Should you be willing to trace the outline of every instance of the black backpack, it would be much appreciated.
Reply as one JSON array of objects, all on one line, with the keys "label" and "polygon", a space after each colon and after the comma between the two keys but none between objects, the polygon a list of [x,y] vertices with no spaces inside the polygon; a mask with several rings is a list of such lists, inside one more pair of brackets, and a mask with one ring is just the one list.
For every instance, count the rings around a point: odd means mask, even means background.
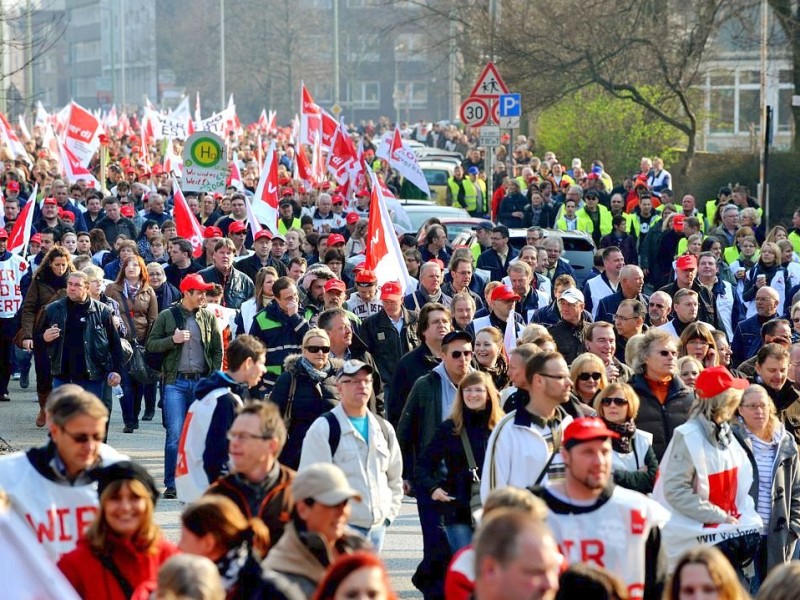
[{"label": "black backpack", "polygon": [[[166,352],[156,352],[146,351],[145,356],[146,363],[149,368],[158,373],[162,373]],[[172,314],[177,328],[182,330],[185,325],[185,321],[179,307],[176,305],[171,305],[168,309]]]},{"label": "black backpack", "polygon": [[[338,448],[341,436],[341,427],[339,422],[333,412],[329,411],[322,415],[328,423],[329,429],[328,441],[331,451],[331,457],[333,457]],[[389,432],[388,425],[385,419],[377,415],[373,415],[377,418],[382,433],[388,444],[389,438]]]}]

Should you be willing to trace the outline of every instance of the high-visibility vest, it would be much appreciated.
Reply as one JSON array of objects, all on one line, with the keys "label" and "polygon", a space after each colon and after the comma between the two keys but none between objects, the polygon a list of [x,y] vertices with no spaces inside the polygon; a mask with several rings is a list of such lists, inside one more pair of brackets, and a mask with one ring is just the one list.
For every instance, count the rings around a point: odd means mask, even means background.
[{"label": "high-visibility vest", "polygon": [[[604,206],[598,206],[599,214],[599,224],[601,237],[611,233],[612,229],[612,216],[610,211]],[[594,233],[594,223],[585,208],[580,208],[576,212],[580,223],[581,216],[588,220],[591,226],[589,233]]]},{"label": "high-visibility vest", "polygon": [[792,231],[788,236],[788,240],[791,242],[795,253],[800,254],[800,235],[796,231]]},{"label": "high-visibility vest", "polygon": [[[576,230],[585,232],[589,234],[593,233],[593,224],[590,218],[586,214],[581,215],[580,211],[576,212],[577,222]],[[563,231],[569,231],[565,217],[561,216],[555,223],[555,229]]]},{"label": "high-visibility vest", "polygon": [[[469,212],[477,210],[477,194],[474,183],[465,177],[461,182],[464,189],[464,200],[466,205],[464,208]],[[457,202],[459,191],[459,186],[453,176],[448,179],[448,184],[453,202],[453,206],[462,207]]]},{"label": "high-visibility vest", "polygon": [[284,235],[291,229],[301,229],[302,227],[300,219],[294,218],[290,227],[286,227],[283,219],[278,219],[278,227],[280,234]]}]

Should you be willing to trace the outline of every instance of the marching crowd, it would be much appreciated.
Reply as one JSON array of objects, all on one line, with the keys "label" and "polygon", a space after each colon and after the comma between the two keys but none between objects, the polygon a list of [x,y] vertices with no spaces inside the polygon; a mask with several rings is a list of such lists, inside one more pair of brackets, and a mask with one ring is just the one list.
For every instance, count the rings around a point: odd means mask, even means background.
[{"label": "marching crowd", "polygon": [[[800,209],[789,227],[764,228],[761,208],[744,186],[722,187],[714,200],[673,196],[671,177],[660,158],[647,159],[616,188],[601,162],[562,164],[551,152],[538,159],[522,138],[493,174],[484,172],[484,151],[472,148],[447,183],[447,202],[479,218],[466,243],[453,245],[444,224],[432,217],[419,232],[398,234],[409,279],[382,281],[365,265],[371,192],[352,189],[350,200],[328,181],[311,189],[292,178],[295,146],[282,144],[279,217],[275,226],[253,231],[247,217],[259,172],[247,134],[238,143],[243,185],[218,194],[186,194],[186,204],[203,227],[202,254],[176,232],[170,177],[128,138],[111,139],[107,193],[60,179],[45,151],[31,145],[32,166],[6,159],[0,253],[0,401],[10,401],[9,380],[28,388],[33,365],[39,408],[35,423],[49,434],[42,447],[0,458],[0,499],[31,528],[43,561],[54,564],[79,598],[393,598],[391,575],[378,557],[406,496],[416,497],[424,550],[412,581],[427,599],[628,598],[782,598],[799,584],[800,569],[792,565],[800,523]],[[163,486],[144,467],[106,445],[110,415],[118,402],[126,435],[161,413],[165,433]],[[158,498],[183,501],[178,545],[166,540],[153,518]],[[561,233],[581,231],[596,247],[591,274],[574,270]],[[35,210],[29,257],[6,251],[8,235],[26,202]],[[375,160],[370,128],[361,128],[366,161],[398,195],[402,185],[383,161]],[[443,149],[455,136],[438,126],[419,140]],[[526,233],[520,248],[511,243],[513,229]],[[486,178],[494,178],[495,195],[487,198]]]}]

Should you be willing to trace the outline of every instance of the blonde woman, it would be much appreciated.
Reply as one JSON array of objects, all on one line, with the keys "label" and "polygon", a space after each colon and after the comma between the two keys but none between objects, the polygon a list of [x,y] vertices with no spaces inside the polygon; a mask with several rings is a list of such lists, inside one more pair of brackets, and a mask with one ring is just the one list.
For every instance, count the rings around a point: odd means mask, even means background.
[{"label": "blonde woman", "polygon": [[702,363],[692,356],[684,356],[678,360],[677,366],[678,368],[678,375],[683,383],[690,389],[694,390],[697,379],[700,373],[703,369]]},{"label": "blonde woman", "polygon": [[617,382],[610,384],[602,390],[594,400],[594,408],[598,416],[603,419],[607,427],[620,435],[620,439],[612,439],[612,463],[614,482],[623,487],[647,494],[652,492],[658,469],[658,462],[652,447],[652,434],[638,430],[635,423],[640,404],[638,396],[628,384]]},{"label": "blonde woman", "polygon": [[710,367],[701,372],[696,381],[696,399],[692,405],[687,422],[676,429],[661,463],[653,497],[673,514],[662,530],[663,545],[671,565],[675,564],[681,553],[696,545],[700,535],[708,545],[716,545],[740,573],[749,565],[758,546],[762,522],[749,493],[754,481],[754,472],[746,453],[735,440],[729,422],[739,406],[744,390],[750,386],[747,380],[734,378],[725,367]]},{"label": "blonde woman", "polygon": [[154,518],[155,504],[159,494],[153,479],[143,466],[129,461],[121,461],[94,472],[94,478],[98,481],[99,512],[74,550],[60,557],[58,566],[83,600],[120,600],[130,598],[137,586],[156,577],[161,565],[179,550],[164,538]]},{"label": "blonde woman", "polygon": [[[504,414],[500,406],[498,393],[489,375],[478,370],[465,375],[458,388],[450,417],[442,423],[430,443],[423,451],[418,459],[416,467],[417,485],[431,494],[431,498],[438,503],[443,516],[447,538],[453,552],[457,551],[470,543],[474,529],[472,511],[474,483],[480,478],[489,437],[493,430]],[[474,474],[470,469],[466,448],[467,444],[471,450],[477,470]],[[447,474],[442,474],[440,466],[444,462]]]},{"label": "blonde woman", "polygon": [[588,352],[578,356],[573,362],[570,369],[570,374],[573,384],[573,393],[581,403],[591,406],[597,394],[608,385],[605,366],[601,359],[594,354]]},{"label": "blonde woman", "polygon": [[777,417],[776,407],[769,397],[765,388],[759,385],[752,385],[744,391],[733,426],[734,435],[747,454],[756,477],[751,492],[757,511],[763,522],[760,545],[755,560],[755,576],[751,580],[750,592],[755,595],[768,572],[776,566],[789,562],[792,558],[797,538],[800,537],[800,526],[795,515],[800,514],[800,469],[798,463],[798,450],[792,435],[788,433]]}]

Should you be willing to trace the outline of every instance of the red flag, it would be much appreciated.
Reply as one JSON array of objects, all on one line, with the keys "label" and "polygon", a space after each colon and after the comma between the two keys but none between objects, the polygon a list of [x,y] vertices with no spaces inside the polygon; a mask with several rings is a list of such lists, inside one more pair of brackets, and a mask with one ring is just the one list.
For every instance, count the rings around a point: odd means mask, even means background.
[{"label": "red flag", "polygon": [[226,182],[226,187],[234,186],[237,191],[242,192],[244,191],[243,181],[238,164],[237,152],[234,152],[233,159],[229,164],[230,166],[229,171],[229,175]]},{"label": "red flag", "polygon": [[312,146],[314,138],[320,136],[322,132],[322,122],[321,109],[314,101],[304,84],[301,84],[301,103],[299,143]]},{"label": "red flag", "polygon": [[273,141],[267,154],[253,199],[253,211],[259,222],[266,224],[273,233],[277,232],[278,207],[279,203],[278,191],[279,187],[278,180],[278,162],[275,149],[275,142]]},{"label": "red flag", "polygon": [[58,146],[61,165],[63,173],[69,183],[74,183],[79,180],[84,180],[88,187],[97,190],[101,190],[101,185],[92,172],[84,167],[73,153],[56,138],[56,142]]},{"label": "red flag", "polygon": [[184,196],[175,178],[172,176],[172,185],[174,197],[174,206],[173,215],[176,227],[177,236],[189,240],[193,248],[193,256],[197,258],[201,256],[203,252],[203,229],[196,217],[189,208]]},{"label": "red flag", "polygon": [[368,240],[366,252],[365,268],[371,270],[375,273],[379,286],[389,281],[399,281],[400,285],[404,292],[413,288],[398,240],[394,230],[380,182],[375,174],[370,172],[372,183],[372,189],[368,223]]},{"label": "red flag", "polygon": [[306,154],[304,147],[300,145],[295,154],[295,162],[296,178],[303,182],[309,188],[313,187],[313,178],[311,165]]},{"label": "red flag", "polygon": [[358,158],[356,150],[350,137],[343,123],[337,127],[332,140],[330,151],[328,155],[328,163],[327,168],[339,184],[343,184],[345,180],[349,178],[353,163],[357,162]]},{"label": "red flag", "polygon": [[25,204],[17,218],[11,231],[7,243],[7,251],[20,255],[25,252],[29,243],[36,201],[36,196],[38,192],[38,184],[36,184],[29,199]]},{"label": "red flag", "polygon": [[322,125],[322,146],[323,150],[330,150],[333,143],[333,138],[340,125],[334,117],[325,111],[321,109]]}]

